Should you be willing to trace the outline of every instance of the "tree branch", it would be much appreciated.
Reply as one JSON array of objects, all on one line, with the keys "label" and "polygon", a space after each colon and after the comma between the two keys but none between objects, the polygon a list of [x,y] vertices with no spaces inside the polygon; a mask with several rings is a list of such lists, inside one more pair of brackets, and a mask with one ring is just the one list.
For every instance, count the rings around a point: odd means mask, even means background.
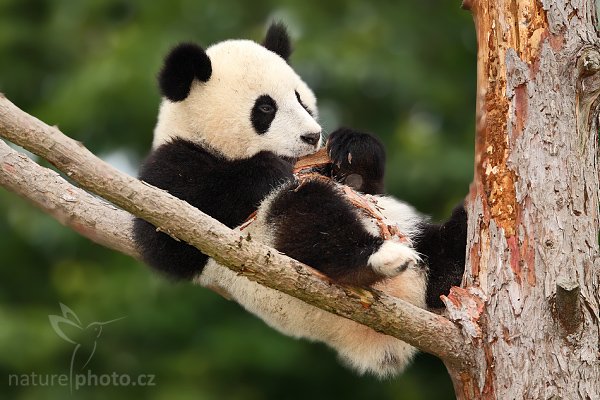
[{"label": "tree branch", "polygon": [[0,136],[9,140],[46,159],[83,187],[101,196],[139,217],[143,218],[167,233],[191,244],[227,267],[256,282],[300,299],[312,305],[371,327],[375,330],[395,337],[441,358],[447,363],[458,366],[469,363],[471,347],[466,344],[458,327],[445,318],[373,289],[363,289],[339,286],[307,266],[281,254],[271,248],[242,236],[183,201],[161,190],[122,173],[96,157],[81,144],[65,136],[57,129],[49,126],[22,111],[4,97],[0,95]]},{"label": "tree branch", "polygon": [[40,166],[25,155],[10,148],[7,144],[0,140],[0,185],[24,198],[34,205],[53,217],[59,222],[98,244],[125,254],[137,259],[141,259],[132,238],[132,225],[133,219],[131,214],[116,207],[112,204],[70,184],[53,170]]}]

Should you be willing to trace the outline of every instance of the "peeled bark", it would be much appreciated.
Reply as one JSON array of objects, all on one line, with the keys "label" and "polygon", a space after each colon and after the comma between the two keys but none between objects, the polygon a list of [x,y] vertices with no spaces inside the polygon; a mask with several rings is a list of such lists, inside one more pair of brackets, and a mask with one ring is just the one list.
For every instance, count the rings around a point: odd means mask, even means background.
[{"label": "peeled bark", "polygon": [[598,98],[600,87],[600,59],[595,1],[476,0],[462,4],[473,11],[478,43],[478,89],[475,173],[469,204],[468,262],[463,286],[469,289],[464,293],[452,293],[446,303],[466,305],[458,321],[468,328],[467,320],[478,329],[464,330],[475,345],[477,354],[471,370],[458,370],[450,367],[458,399],[600,399],[599,255]]}]

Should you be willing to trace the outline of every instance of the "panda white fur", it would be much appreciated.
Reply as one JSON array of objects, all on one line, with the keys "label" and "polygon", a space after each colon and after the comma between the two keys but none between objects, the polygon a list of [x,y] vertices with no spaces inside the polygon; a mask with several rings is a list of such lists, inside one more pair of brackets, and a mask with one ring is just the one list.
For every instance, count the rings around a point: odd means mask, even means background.
[{"label": "panda white fur", "polygon": [[[381,239],[376,224],[358,212],[342,194],[338,184],[316,180],[298,184],[291,170],[295,159],[316,151],[321,145],[321,128],[317,121],[316,99],[311,90],[287,63],[291,50],[289,38],[283,25],[275,24],[269,28],[264,44],[243,40],[229,40],[214,45],[205,50],[193,44],[178,45],[166,58],[158,80],[163,96],[151,153],[141,167],[140,178],[186,201],[232,228],[239,227],[253,211],[257,211],[256,220],[243,230],[245,234],[319,270],[340,283],[361,286],[369,285],[421,307],[440,307],[439,297],[460,281],[464,265],[466,216],[462,207],[456,209],[449,221],[441,225],[430,224],[411,207],[390,197],[382,195],[385,154],[380,142],[371,135],[342,128],[329,136],[328,148],[333,164],[332,176],[342,184],[349,176],[360,176],[356,189],[374,195],[386,219],[411,239],[413,245]],[[404,342],[314,307],[292,297],[257,284],[220,265],[186,243],[176,241],[142,219],[135,219],[134,236],[146,263],[173,278],[195,280],[206,286],[222,289],[248,310],[284,334],[324,342],[335,349],[345,362],[361,373],[371,373],[381,377],[400,373],[414,356],[416,350]]]}]

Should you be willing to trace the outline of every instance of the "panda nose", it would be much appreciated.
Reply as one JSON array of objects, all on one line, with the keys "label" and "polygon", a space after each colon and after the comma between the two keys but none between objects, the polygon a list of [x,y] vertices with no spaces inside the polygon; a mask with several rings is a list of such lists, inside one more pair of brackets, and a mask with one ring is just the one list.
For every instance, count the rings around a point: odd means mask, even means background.
[{"label": "panda nose", "polygon": [[315,146],[318,144],[321,135],[319,131],[314,133],[310,133],[300,136],[301,140],[310,145]]}]

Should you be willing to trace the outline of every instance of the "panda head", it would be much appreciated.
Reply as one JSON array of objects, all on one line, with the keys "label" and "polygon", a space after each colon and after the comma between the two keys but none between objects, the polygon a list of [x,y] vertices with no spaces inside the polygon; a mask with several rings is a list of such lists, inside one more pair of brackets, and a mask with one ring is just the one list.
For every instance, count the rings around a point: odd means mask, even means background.
[{"label": "panda head", "polygon": [[195,142],[220,153],[228,159],[238,159],[250,157],[262,151],[270,151],[280,156],[293,158],[312,153],[321,145],[321,128],[317,121],[316,99],[313,93],[287,62],[291,49],[289,37],[284,26],[280,24],[273,24],[269,29],[262,45],[248,40],[228,40],[209,47],[206,51],[194,44],[182,44],[174,48],[167,56],[159,76],[159,84],[163,97],[153,143],[154,148],[174,138],[182,138]]}]

